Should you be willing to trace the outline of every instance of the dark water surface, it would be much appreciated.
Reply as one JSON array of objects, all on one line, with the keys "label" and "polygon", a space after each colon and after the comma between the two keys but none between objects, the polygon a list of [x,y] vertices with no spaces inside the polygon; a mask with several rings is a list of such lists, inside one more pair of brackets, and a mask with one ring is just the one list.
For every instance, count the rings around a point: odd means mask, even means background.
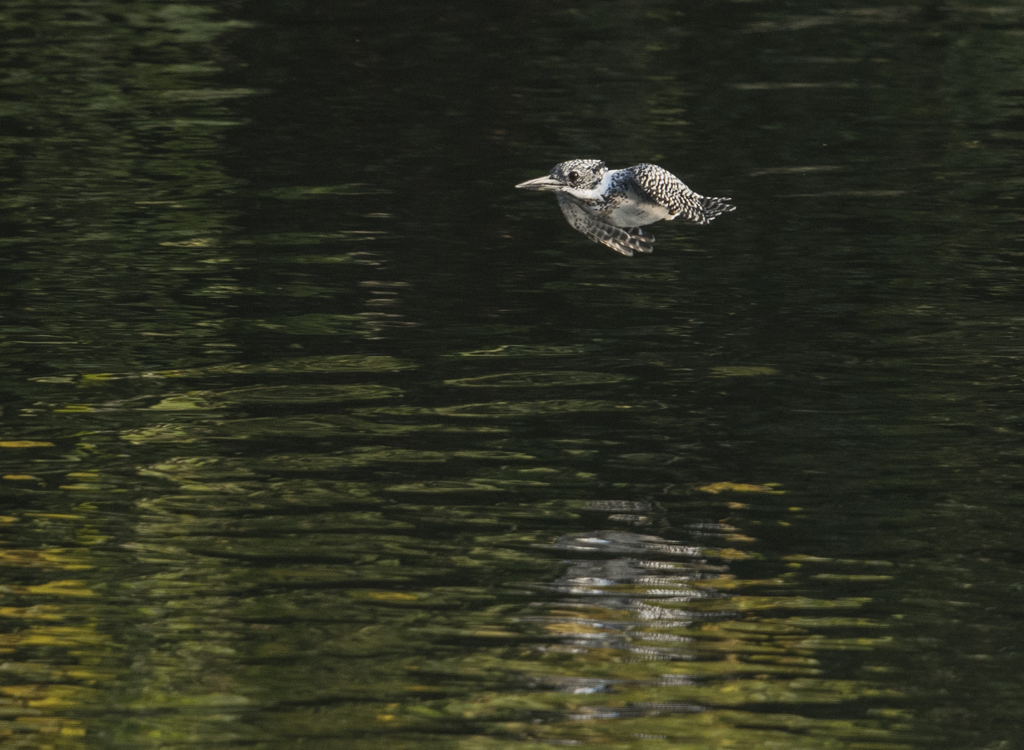
[{"label": "dark water surface", "polygon": [[[15,748],[271,748],[488,750],[565,745],[618,750],[1008,750],[1024,744],[1024,272],[1024,6],[973,3],[689,2],[189,2],[9,0],[0,15],[0,562],[0,745]],[[739,209],[706,227],[660,224],[654,255],[626,259],[570,230],[552,198],[511,188],[566,158],[661,163],[704,194],[732,196]]]}]

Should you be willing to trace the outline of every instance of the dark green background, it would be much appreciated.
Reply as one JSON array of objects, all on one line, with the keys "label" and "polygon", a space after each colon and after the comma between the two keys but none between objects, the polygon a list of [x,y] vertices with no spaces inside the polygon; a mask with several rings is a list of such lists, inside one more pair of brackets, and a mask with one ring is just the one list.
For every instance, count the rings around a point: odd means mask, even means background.
[{"label": "dark green background", "polygon": [[[496,750],[557,744],[617,750],[1013,749],[1022,735],[1023,494],[1021,241],[1024,6],[974,3],[706,2],[62,2],[7,1],[0,10],[0,602],[0,737],[7,747]],[[512,189],[569,157],[661,164],[703,194],[731,196],[738,209],[706,227],[659,223],[654,255],[626,259],[572,231],[551,198]]]}]

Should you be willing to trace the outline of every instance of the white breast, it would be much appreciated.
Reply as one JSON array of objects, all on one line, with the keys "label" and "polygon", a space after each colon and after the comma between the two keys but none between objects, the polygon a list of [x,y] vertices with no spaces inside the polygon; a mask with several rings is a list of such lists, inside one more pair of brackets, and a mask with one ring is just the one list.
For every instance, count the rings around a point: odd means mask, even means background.
[{"label": "white breast", "polygon": [[632,227],[643,226],[674,216],[671,212],[663,206],[649,202],[638,202],[634,199],[624,201],[605,215],[605,220],[615,226],[622,227]]}]

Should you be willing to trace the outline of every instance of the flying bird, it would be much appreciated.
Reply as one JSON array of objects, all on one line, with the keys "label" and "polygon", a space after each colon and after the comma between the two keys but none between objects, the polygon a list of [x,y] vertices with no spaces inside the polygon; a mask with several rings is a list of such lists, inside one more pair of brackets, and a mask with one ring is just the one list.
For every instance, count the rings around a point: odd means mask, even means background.
[{"label": "flying bird", "polygon": [[654,239],[639,228],[663,219],[673,220],[679,217],[697,224],[705,225],[721,214],[736,210],[727,198],[707,197],[697,194],[671,173],[656,165],[644,163],[618,170],[609,170],[602,160],[569,160],[556,165],[548,175],[518,184],[515,188],[555,193],[560,207],[570,225],[593,241],[603,244],[626,256],[632,256],[634,252],[651,253]]}]

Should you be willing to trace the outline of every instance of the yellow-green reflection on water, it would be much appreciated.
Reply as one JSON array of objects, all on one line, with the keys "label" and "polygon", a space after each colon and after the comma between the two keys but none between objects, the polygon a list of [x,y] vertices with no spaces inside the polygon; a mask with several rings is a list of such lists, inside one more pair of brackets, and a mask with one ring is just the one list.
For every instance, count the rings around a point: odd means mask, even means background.
[{"label": "yellow-green reflection on water", "polygon": [[[86,734],[85,723],[74,715],[80,710],[95,705],[98,695],[114,681],[115,675],[109,660],[120,648],[103,629],[98,611],[84,603],[99,598],[83,579],[63,577],[78,575],[94,568],[94,562],[85,549],[63,550],[6,549],[0,556],[0,570],[9,574],[19,568],[30,569],[34,576],[46,576],[45,583],[3,585],[3,595],[7,602],[18,602],[18,606],[0,606],[0,653],[4,683],[0,688],[0,737],[5,744],[59,742],[73,742]],[[34,514],[25,514],[24,522],[31,522]]]}]

